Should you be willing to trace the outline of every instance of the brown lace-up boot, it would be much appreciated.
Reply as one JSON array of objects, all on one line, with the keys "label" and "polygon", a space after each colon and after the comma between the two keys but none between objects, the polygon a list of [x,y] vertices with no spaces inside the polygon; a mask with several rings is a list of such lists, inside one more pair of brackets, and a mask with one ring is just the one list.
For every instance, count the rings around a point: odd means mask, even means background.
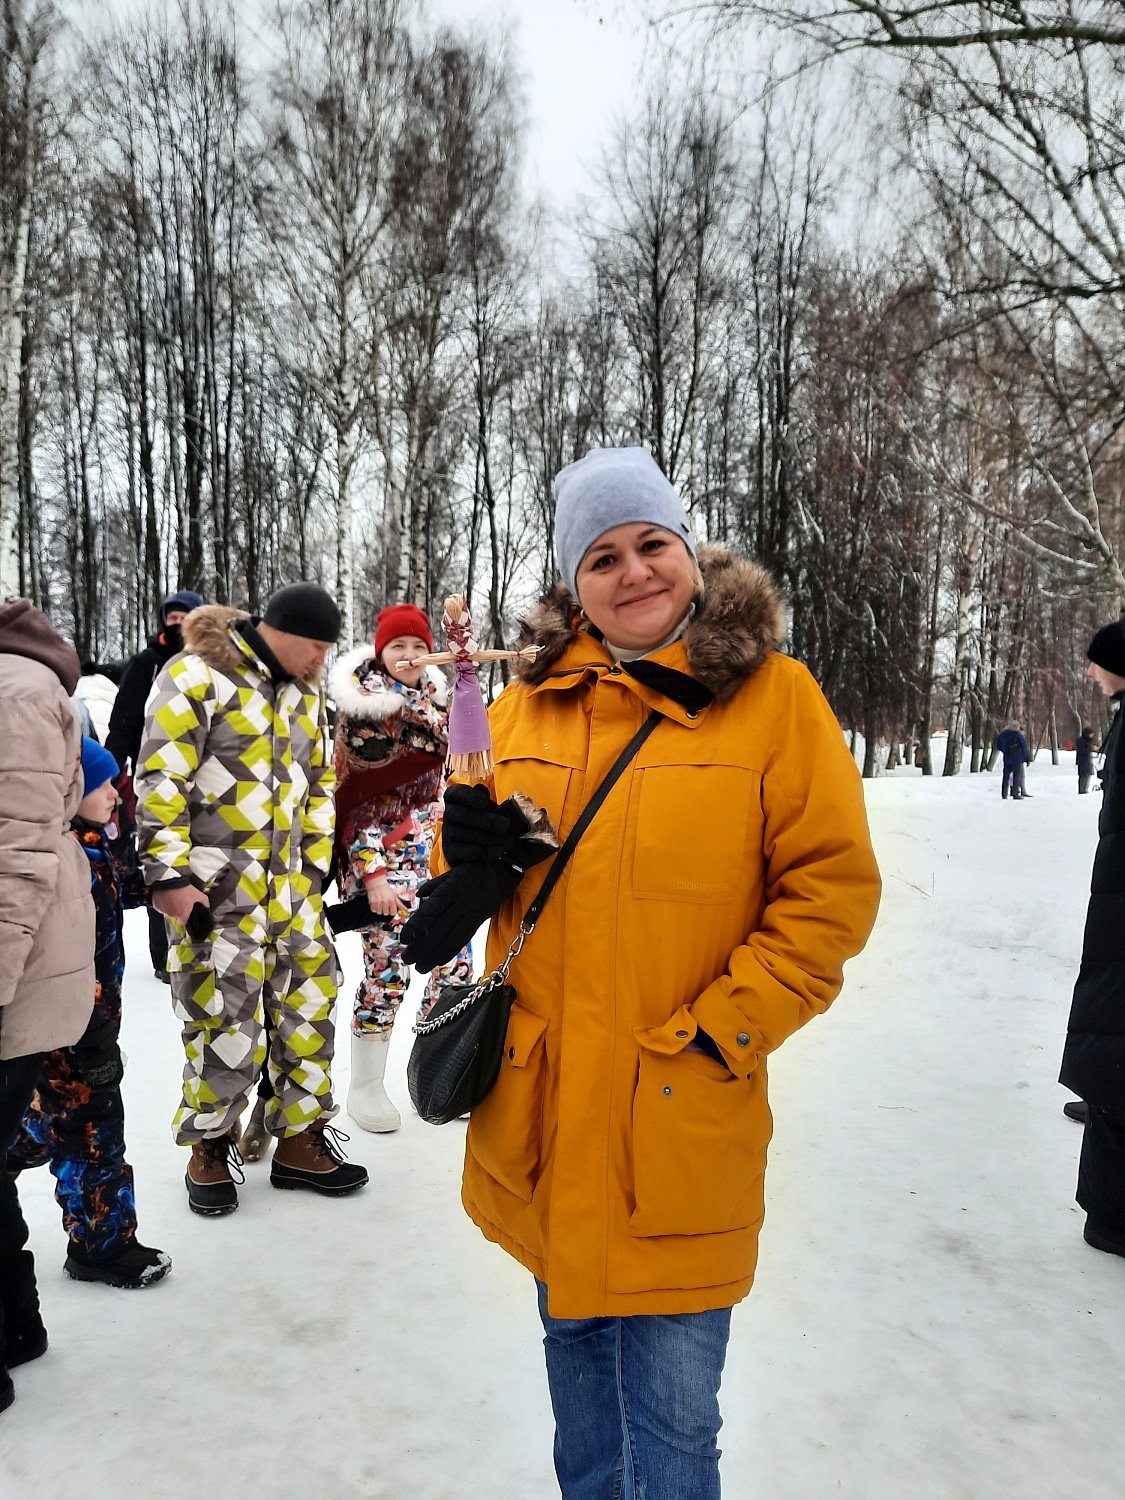
[{"label": "brown lace-up boot", "polygon": [[217,1216],[233,1212],[238,1206],[236,1183],[244,1180],[241,1169],[242,1159],[235,1143],[233,1132],[228,1132],[193,1143],[191,1159],[184,1177],[191,1211],[204,1215]]},{"label": "brown lace-up boot", "polygon": [[331,1196],[340,1196],[353,1192],[367,1184],[369,1175],[364,1167],[346,1161],[340,1144],[350,1138],[322,1118],[297,1135],[286,1137],[276,1146],[271,1171],[271,1184],[278,1189],[305,1189]]}]

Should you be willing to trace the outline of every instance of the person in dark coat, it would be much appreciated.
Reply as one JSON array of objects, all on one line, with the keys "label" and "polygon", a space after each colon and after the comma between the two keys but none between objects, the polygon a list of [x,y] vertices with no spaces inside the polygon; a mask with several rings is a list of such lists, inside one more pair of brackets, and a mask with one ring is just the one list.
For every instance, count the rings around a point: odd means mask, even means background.
[{"label": "person in dark coat", "polygon": [[1001,794],[1003,799],[1007,799],[1010,790],[1013,801],[1026,797],[1025,768],[1030,759],[1027,742],[1017,721],[1010,721],[999,736],[996,743],[1003,757]]},{"label": "person in dark coat", "polygon": [[[135,774],[145,722],[145,706],[155,679],[168,661],[182,651],[181,625],[187,614],[203,605],[202,596],[190,590],[181,590],[168,596],[160,605],[157,632],[150,637],[145,648],[131,659],[125,668],[111,715],[105,747],[123,770],[128,766],[121,819],[122,831],[132,834],[134,800],[131,793],[131,778]],[[167,967],[168,942],[164,919],[158,912],[149,908],[149,946],[154,972],[163,982],[168,983]]]},{"label": "person in dark coat", "polygon": [[1094,730],[1089,727],[1084,727],[1076,745],[1076,762],[1079,785],[1079,794],[1088,794],[1090,786],[1095,770]]},{"label": "person in dark coat", "polygon": [[1087,1104],[1076,1197],[1087,1216],[1084,1231],[1085,1242],[1101,1250],[1125,1257],[1125,856],[1125,739],[1122,735],[1120,706],[1125,693],[1125,622],[1116,621],[1096,633],[1088,649],[1088,674],[1119,708],[1104,744],[1103,801],[1099,816],[1099,841],[1094,861],[1080,972],[1075,985],[1059,1081]]}]

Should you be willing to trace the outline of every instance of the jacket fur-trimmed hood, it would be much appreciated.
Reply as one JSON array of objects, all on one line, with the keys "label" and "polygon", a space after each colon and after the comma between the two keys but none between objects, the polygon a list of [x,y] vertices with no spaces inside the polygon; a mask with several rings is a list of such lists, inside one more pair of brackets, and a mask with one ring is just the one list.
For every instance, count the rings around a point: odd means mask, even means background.
[{"label": "jacket fur-trimmed hood", "polygon": [[[363,644],[339,656],[331,669],[327,686],[329,695],[339,712],[374,723],[384,722],[402,710],[407,702],[402,693],[391,689],[369,692],[360,685],[357,674],[366,663],[374,662],[374,653],[370,644]],[[426,667],[424,677],[434,685],[433,699],[443,708],[448,700],[448,685],[444,676],[436,667]]]},{"label": "jacket fur-trimmed hood", "polygon": [[182,624],[182,638],[184,651],[198,656],[211,667],[222,672],[229,672],[245,667],[246,661],[232,640],[229,628],[233,621],[252,618],[247,611],[213,603],[196,609],[186,616]]},{"label": "jacket fur-trimmed hood", "polygon": [[377,723],[385,721],[401,710],[404,703],[402,696],[392,690],[369,692],[361,687],[357,678],[357,672],[365,663],[374,661],[373,649],[368,643],[354,648],[338,657],[329,674],[327,685],[328,693],[340,713]]},{"label": "jacket fur-trimmed hood", "polygon": [[[733,696],[779,646],[785,634],[784,608],[768,570],[715,543],[699,548],[698,560],[705,586],[702,604],[682,635],[691,674],[721,702]],[[532,610],[522,624],[519,646],[538,645],[542,649],[534,662],[516,661],[513,675],[532,686],[545,680],[580,633],[580,606],[563,584],[559,582],[548,596]]]}]

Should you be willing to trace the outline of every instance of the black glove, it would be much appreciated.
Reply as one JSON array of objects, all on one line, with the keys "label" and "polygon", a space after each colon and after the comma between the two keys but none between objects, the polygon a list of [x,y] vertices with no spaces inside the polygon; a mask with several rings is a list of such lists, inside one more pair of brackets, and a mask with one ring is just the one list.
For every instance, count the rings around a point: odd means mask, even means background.
[{"label": "black glove", "polygon": [[489,863],[460,865],[418,887],[419,906],[403,926],[401,936],[404,959],[424,972],[452,961],[485,921],[497,912],[515,892],[523,875],[522,870],[496,860]]},{"label": "black glove", "polygon": [[451,867],[497,861],[513,865],[524,871],[553,854],[558,847],[558,839],[547,815],[518,792],[498,806],[483,785],[465,786],[455,784],[447,787],[442,828],[442,848]]},{"label": "black glove", "polygon": [[[453,784],[445,790],[442,826],[442,846],[449,864],[454,867],[464,864],[506,859],[513,842],[519,835],[483,785],[468,786]],[[525,819],[525,827],[518,832],[527,832]]]},{"label": "black glove", "polygon": [[123,1077],[124,1066],[118,1041],[118,1024],[111,1020],[88,1030],[79,1042],[69,1049],[73,1062],[84,1082],[91,1088],[104,1088],[120,1083]]},{"label": "black glove", "polygon": [[194,942],[203,942],[210,936],[214,927],[213,914],[209,906],[200,901],[193,906],[185,925],[185,931]]},{"label": "black glove", "polygon": [[712,1058],[730,1072],[731,1071],[722,1052],[717,1043],[710,1035],[697,1025],[694,1043],[697,1048]]},{"label": "black glove", "polygon": [[333,933],[337,934],[379,926],[388,926],[393,918],[378,915],[371,910],[366,892],[362,891],[345,901],[324,907],[324,917]]}]

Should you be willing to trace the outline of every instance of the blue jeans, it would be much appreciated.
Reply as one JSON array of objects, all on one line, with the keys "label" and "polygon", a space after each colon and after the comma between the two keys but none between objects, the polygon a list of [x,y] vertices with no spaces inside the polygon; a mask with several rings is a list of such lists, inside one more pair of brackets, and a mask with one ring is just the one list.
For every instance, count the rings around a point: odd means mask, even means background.
[{"label": "blue jeans", "polygon": [[721,1423],[718,1394],[729,1335],[731,1309],[690,1314],[605,1317],[581,1320],[555,1319],[547,1311],[547,1287],[537,1280],[540,1315],[544,1326],[547,1373],[556,1426],[554,1460],[563,1500],[718,1500],[720,1493],[717,1436]]}]

